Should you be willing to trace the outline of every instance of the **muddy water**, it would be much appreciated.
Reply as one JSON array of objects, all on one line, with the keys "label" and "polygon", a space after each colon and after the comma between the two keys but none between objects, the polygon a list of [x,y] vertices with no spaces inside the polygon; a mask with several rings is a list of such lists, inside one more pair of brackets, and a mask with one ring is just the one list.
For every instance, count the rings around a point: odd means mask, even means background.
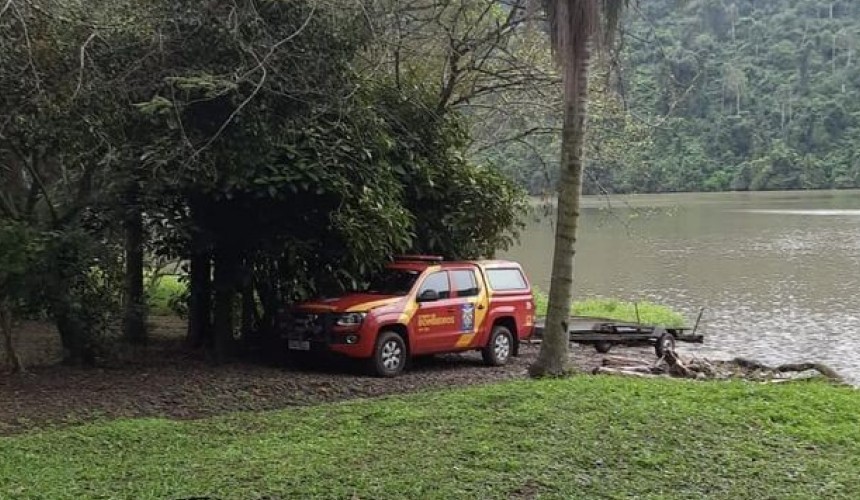
[{"label": "muddy water", "polygon": [[[809,360],[827,362],[854,383],[860,385],[860,191],[645,195],[586,199],[582,213],[579,249],[575,262],[575,293],[577,297],[606,296],[661,302],[677,308],[693,321],[700,306],[706,308],[701,327],[706,335],[705,346],[683,346],[686,353],[711,357],[751,357],[770,363]],[[520,244],[503,255],[522,261],[534,283],[548,290],[551,261],[553,226],[551,218],[537,217],[529,223]]]}]

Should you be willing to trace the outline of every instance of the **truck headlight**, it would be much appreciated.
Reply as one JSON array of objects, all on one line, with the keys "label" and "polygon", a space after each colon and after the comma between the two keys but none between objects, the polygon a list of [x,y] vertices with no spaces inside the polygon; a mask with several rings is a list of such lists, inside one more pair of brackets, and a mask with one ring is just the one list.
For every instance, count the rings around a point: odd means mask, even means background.
[{"label": "truck headlight", "polygon": [[353,327],[360,326],[367,314],[366,312],[352,312],[338,315],[335,324],[341,327]]}]

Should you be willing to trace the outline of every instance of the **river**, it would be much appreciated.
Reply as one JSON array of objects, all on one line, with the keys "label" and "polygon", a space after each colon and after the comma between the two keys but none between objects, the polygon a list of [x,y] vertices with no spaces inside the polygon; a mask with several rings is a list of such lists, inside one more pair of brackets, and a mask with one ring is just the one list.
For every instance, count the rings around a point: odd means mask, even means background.
[{"label": "river", "polygon": [[[684,313],[692,324],[700,307],[706,307],[700,329],[707,336],[703,346],[681,345],[682,353],[715,358],[748,357],[772,364],[810,360],[829,364],[854,384],[860,384],[860,190],[641,195],[584,198],[574,271],[576,298],[599,296],[664,303]],[[554,226],[551,217],[535,217],[530,220],[518,245],[501,255],[521,262],[534,284],[548,291]]]}]

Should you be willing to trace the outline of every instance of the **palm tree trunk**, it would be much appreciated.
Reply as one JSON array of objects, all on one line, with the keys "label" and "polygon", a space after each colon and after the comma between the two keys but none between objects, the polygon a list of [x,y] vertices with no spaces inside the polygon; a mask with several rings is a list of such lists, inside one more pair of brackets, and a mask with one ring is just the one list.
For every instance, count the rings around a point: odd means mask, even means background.
[{"label": "palm tree trunk", "polygon": [[584,146],[588,91],[587,85],[590,59],[590,49],[587,43],[580,43],[575,48],[575,52],[566,70],[565,81],[565,114],[562,135],[562,158],[560,175],[557,219],[548,311],[543,341],[538,359],[530,368],[530,374],[535,377],[546,376],[559,376],[566,372],[568,364],[568,348],[569,340],[567,328],[572,297],[573,269],[583,175]]}]

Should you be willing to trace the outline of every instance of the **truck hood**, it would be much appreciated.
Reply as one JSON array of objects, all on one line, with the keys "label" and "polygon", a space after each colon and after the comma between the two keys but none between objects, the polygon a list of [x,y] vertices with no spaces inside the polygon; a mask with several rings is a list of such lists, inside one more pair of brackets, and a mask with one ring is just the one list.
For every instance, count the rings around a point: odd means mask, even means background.
[{"label": "truck hood", "polygon": [[297,310],[321,313],[324,312],[362,312],[396,303],[406,298],[402,296],[381,295],[377,294],[355,293],[338,297],[321,299],[305,302],[297,305]]}]

